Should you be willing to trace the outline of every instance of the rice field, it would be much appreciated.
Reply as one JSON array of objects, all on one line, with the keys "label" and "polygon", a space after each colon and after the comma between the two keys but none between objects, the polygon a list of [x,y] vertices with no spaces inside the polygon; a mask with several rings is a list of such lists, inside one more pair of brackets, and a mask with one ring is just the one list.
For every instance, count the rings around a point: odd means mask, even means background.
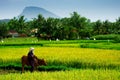
[{"label": "rice field", "polygon": [[[20,68],[21,68],[21,58],[23,55],[27,55],[28,52],[30,47],[28,46],[24,47],[20,46],[16,47],[1,47],[0,49],[0,80],[40,80],[120,80],[120,50],[99,49],[85,48],[76,47],[72,47],[70,46],[75,46],[73,43],[68,45],[67,46],[67,43],[63,44],[59,44],[65,47],[63,47],[57,46],[57,44],[50,44],[54,46],[46,47],[34,46],[35,49],[34,54],[39,58],[43,58],[46,60],[48,68],[52,66],[59,67],[57,66],[61,66],[67,68],[66,70],[52,71],[46,71],[48,70],[42,71],[40,71],[38,70],[32,73],[27,70],[23,73],[21,75],[21,69],[14,71],[14,68],[8,68],[2,69],[1,67],[3,67],[11,65],[10,67],[16,66]],[[46,43],[45,45],[47,45]],[[78,44],[77,46],[79,46]],[[71,47],[68,47],[69,46]]]},{"label": "rice field", "polygon": [[18,73],[13,73],[2,75],[0,75],[0,80],[120,80],[120,71],[112,70],[99,70],[85,69],[81,69],[79,70],[63,71],[47,72],[36,72],[30,73],[32,72],[26,72],[22,74]]},{"label": "rice field", "polygon": [[[39,71],[31,73],[28,71],[24,72],[26,73],[21,74],[19,70],[17,73],[13,73],[5,74],[0,75],[0,80],[16,80],[14,79],[21,80],[40,80],[38,79],[45,80],[89,80],[119,80],[120,78],[120,69],[106,69],[107,64],[108,65],[112,65],[115,66],[120,67],[120,51],[118,50],[111,50],[93,49],[75,48],[70,48],[52,47],[35,47],[35,55],[39,57],[40,58],[44,58],[48,63],[48,65],[54,65],[58,66],[63,65],[69,67],[74,67],[78,66],[76,67],[80,69],[76,69],[61,71],[45,71],[39,72]],[[20,65],[20,59],[22,55],[27,55],[29,48],[0,48],[0,55],[1,53],[0,60],[0,65],[6,64],[10,64],[19,63]],[[90,67],[93,63],[97,68],[98,69],[94,69],[94,66]],[[83,67],[89,67],[86,69],[82,69],[81,67],[81,63]],[[102,66],[103,69],[99,69],[99,66]],[[77,62],[78,64],[78,65],[76,64]]]},{"label": "rice field", "polygon": [[[103,66],[103,68],[108,66],[115,67],[113,66],[120,67],[120,51],[118,50],[111,50],[97,49],[81,48],[70,48],[54,47],[35,47],[35,49],[34,54],[39,58],[43,58],[49,63],[47,64],[53,65],[57,65],[59,66],[60,64],[65,66],[72,67],[78,67],[78,68],[82,66],[84,67],[88,67],[92,66],[101,67]],[[1,53],[0,60],[0,65],[5,64],[12,63],[10,64],[15,63],[19,63],[19,65],[21,61],[21,57],[24,55],[28,55],[27,54],[29,50],[29,48],[0,48],[0,55]]]}]

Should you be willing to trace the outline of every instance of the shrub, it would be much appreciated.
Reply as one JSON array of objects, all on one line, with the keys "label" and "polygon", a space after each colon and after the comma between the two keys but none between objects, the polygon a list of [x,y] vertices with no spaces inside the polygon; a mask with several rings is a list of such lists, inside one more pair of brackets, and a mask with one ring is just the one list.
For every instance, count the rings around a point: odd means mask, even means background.
[{"label": "shrub", "polygon": [[108,35],[97,35],[90,38],[90,39],[94,39],[95,38],[97,40],[113,40],[118,36],[120,35],[114,34],[110,34]]},{"label": "shrub", "polygon": [[115,36],[114,41],[116,42],[120,42],[120,36]]}]

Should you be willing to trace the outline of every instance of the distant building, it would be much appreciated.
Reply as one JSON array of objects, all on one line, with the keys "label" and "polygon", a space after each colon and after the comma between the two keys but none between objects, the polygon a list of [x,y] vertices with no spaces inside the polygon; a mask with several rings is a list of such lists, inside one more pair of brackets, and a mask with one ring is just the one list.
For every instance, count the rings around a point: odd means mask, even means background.
[{"label": "distant building", "polygon": [[14,31],[15,30],[11,30],[8,32],[8,36],[14,38],[15,37],[19,37],[19,36],[18,32]]}]

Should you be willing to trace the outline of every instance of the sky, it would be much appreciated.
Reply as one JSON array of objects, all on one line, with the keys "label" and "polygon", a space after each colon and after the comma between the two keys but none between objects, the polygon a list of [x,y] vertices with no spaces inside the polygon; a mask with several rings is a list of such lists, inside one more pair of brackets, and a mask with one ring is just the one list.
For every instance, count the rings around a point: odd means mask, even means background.
[{"label": "sky", "polygon": [[108,20],[113,22],[114,21],[120,17],[120,0],[0,0],[0,19],[10,19],[17,16],[21,13],[22,13],[22,12],[25,7],[32,6],[40,7],[45,9],[61,17],[70,17],[71,15],[74,11],[81,15],[82,16],[87,18],[91,20],[92,21],[102,20],[103,21]]}]

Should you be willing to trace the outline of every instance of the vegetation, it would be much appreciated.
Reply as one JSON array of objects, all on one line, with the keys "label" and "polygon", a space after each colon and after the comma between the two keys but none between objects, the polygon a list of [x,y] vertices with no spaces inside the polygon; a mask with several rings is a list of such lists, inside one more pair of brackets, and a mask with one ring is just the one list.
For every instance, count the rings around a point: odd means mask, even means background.
[{"label": "vegetation", "polygon": [[[93,79],[102,80],[100,79],[104,80],[108,79],[109,80],[119,80],[119,76],[120,74],[119,69],[120,71],[120,65],[119,61],[120,57],[120,51],[116,50],[112,50],[94,49],[90,49],[76,48],[50,47],[35,47],[35,55],[39,57],[37,58],[43,58],[46,60],[47,64],[47,66],[39,67],[38,70],[44,69],[43,70],[42,72],[35,72],[31,73],[28,71],[29,67],[27,69],[27,67],[25,68],[26,72],[22,74],[21,73],[21,63],[20,59],[22,55],[27,55],[27,53],[29,49],[29,47],[25,47],[21,48],[22,47],[15,48],[11,48],[7,47],[5,48],[0,48],[0,54],[1,52],[0,61],[0,68],[4,70],[0,70],[0,79],[4,80],[9,79],[16,79],[16,76],[18,76],[17,79],[20,80],[32,79],[37,80],[37,79],[46,80],[59,80],[63,79],[70,80],[76,79],[77,80],[89,80],[87,79],[95,80]],[[9,71],[10,70],[12,71]]]},{"label": "vegetation", "polygon": [[67,71],[63,71],[47,72],[36,72],[32,73],[28,72],[22,74],[18,73],[12,73],[4,75],[0,75],[0,79],[3,80],[11,80],[15,79],[20,80],[40,80],[38,79],[43,80],[89,80],[87,79],[92,80],[119,80],[120,72],[115,70],[98,70],[86,69],[82,69],[80,70],[75,70]]},{"label": "vegetation", "polygon": [[[115,35],[108,35],[108,37],[105,36],[107,35],[103,35],[99,36],[94,36],[97,40],[62,40],[58,41],[54,40],[42,40],[38,41],[37,38],[29,38],[31,37],[27,38],[9,38],[3,39],[0,43],[0,48],[4,48],[8,47],[8,48],[12,47],[10,48],[16,48],[14,47],[18,48],[20,47],[24,48],[33,46],[34,47],[62,47],[66,48],[64,47],[80,48],[91,48],[106,49],[111,49],[120,50],[120,44],[117,38],[118,37],[114,38],[117,40],[111,40],[109,39],[115,37],[113,36]],[[99,37],[102,39],[103,38],[107,39],[109,40],[98,40]]]},{"label": "vegetation", "polygon": [[7,24],[5,23],[0,23],[0,40],[3,38],[5,38],[7,34],[8,30],[7,26],[6,28]]},{"label": "vegetation", "polygon": [[65,39],[69,40],[80,39],[88,39],[93,36],[99,35],[114,34],[120,34],[120,18],[116,19],[116,22],[111,22],[107,20],[105,21],[101,21],[99,20],[95,22],[92,22],[88,19],[79,15],[77,12],[73,12],[69,18],[49,18],[45,19],[42,15],[38,15],[38,18],[34,18],[34,19],[30,21],[26,21],[23,16],[16,18],[11,19],[8,23],[4,23],[7,25],[3,25],[3,23],[1,23],[0,24],[0,31],[3,31],[0,37],[7,37],[8,35],[4,33],[8,33],[7,32],[12,30],[18,32],[22,37],[24,33],[24,36],[29,36],[33,35],[37,37],[39,41],[39,38],[46,39],[50,39],[54,40],[58,38],[59,39],[63,40]]},{"label": "vegetation", "polygon": [[[87,79],[96,80],[107,80],[105,79],[112,80],[119,80],[120,70],[120,61],[119,63],[120,57],[120,51],[115,49],[120,49],[119,46],[120,44],[112,40],[102,40],[63,40],[58,41],[52,40],[53,41],[45,40],[47,41],[43,40],[38,41],[37,38],[7,38],[2,40],[4,41],[0,43],[0,75],[1,73],[0,78],[1,80],[12,79],[24,80],[29,79],[39,80],[37,79],[46,80],[62,80],[60,79],[69,80],[89,80]],[[34,46],[35,50],[35,55],[39,58],[43,58],[46,60],[47,64],[47,66],[42,66],[38,67],[38,70],[32,73],[28,71],[31,68],[26,66],[25,69],[25,73],[21,74],[21,66],[22,68],[21,62],[21,58],[23,55],[27,55],[27,53],[29,49],[32,46]],[[92,48],[104,48],[102,49],[90,49]],[[111,48],[115,50],[110,50]],[[91,48],[86,48],[89,47]]]},{"label": "vegetation", "polygon": [[[92,22],[88,19],[79,15],[77,12],[73,12],[69,18],[60,18],[62,19],[54,18],[49,18],[45,19],[42,15],[38,15],[38,18],[34,18],[34,19],[30,21],[26,21],[23,16],[16,18],[11,19],[10,21],[6,23],[0,22],[0,56],[0,75],[1,73],[0,78],[2,80],[14,79],[23,80],[29,79],[30,80],[32,79],[37,80],[39,79],[44,80],[89,80],[87,79],[94,80],[119,80],[120,76],[120,50],[120,42],[120,35],[119,37],[120,31],[120,18],[116,19],[116,22],[102,21],[99,20],[95,22]],[[21,58],[23,55],[27,55],[28,50],[31,46],[35,47],[35,55],[39,58],[43,58],[47,61],[47,66],[42,66],[38,67],[38,71],[31,73],[28,71],[30,67],[25,67],[26,72],[22,74],[20,74],[21,70]],[[10,31],[12,31],[18,33],[18,36],[27,37],[25,36],[30,37],[30,38],[7,38],[13,35],[14,33],[11,34]],[[30,36],[35,36],[36,38],[31,38],[32,37]],[[98,48],[100,49],[95,49]],[[40,71],[42,72],[37,72]]]},{"label": "vegetation", "polygon": [[[50,65],[53,66],[64,66],[70,68],[87,68],[98,69],[100,68],[107,69],[105,68],[110,69],[108,68],[113,69],[111,68],[115,69],[118,69],[120,67],[119,60],[120,56],[119,58],[119,51],[115,50],[108,50],[90,49],[74,48],[68,48],[52,47],[36,47],[35,50],[35,55],[39,57],[40,58],[44,58],[47,62],[49,67]],[[18,68],[21,64],[20,57],[21,59],[22,55],[27,55],[28,49],[29,48],[1,48],[0,51],[1,52],[0,63],[1,67],[2,65],[6,66],[5,65],[7,66],[9,65],[18,66]],[[68,56],[69,54],[69,58]]]}]

